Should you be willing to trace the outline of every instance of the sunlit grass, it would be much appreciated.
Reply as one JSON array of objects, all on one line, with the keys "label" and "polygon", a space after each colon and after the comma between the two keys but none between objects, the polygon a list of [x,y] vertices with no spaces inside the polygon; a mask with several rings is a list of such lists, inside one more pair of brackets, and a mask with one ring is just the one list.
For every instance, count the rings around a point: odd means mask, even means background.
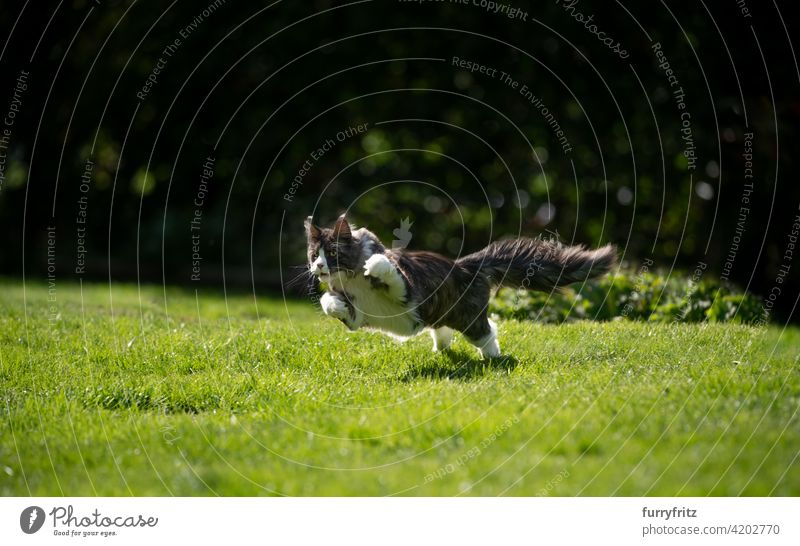
[{"label": "sunlit grass", "polygon": [[[225,299],[218,293],[117,285],[57,285],[56,302],[49,302],[45,285],[28,283],[24,301],[20,280],[0,283],[0,372],[4,414],[0,455],[0,492],[4,495],[261,495],[383,495],[388,494],[583,495],[795,495],[800,494],[799,470],[800,330],[743,326],[582,322],[557,327],[501,320],[500,343],[507,358],[486,362],[476,360],[474,349],[459,338],[449,354],[432,354],[427,335],[399,344],[383,336],[364,332],[348,334],[339,322],[322,317],[313,303],[238,295]],[[50,321],[50,304],[57,318]]]}]

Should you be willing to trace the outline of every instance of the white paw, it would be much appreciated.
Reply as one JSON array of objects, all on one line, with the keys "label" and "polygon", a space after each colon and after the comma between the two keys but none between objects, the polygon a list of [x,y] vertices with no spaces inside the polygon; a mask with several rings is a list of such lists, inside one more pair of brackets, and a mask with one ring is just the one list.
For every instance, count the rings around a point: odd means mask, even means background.
[{"label": "white paw", "polygon": [[345,320],[350,318],[350,313],[346,302],[338,297],[326,292],[321,298],[320,302],[323,312],[327,315],[336,318]]},{"label": "white paw", "polygon": [[384,279],[394,272],[395,269],[393,265],[385,255],[381,254],[374,254],[366,260],[364,267],[364,276],[371,276],[380,279]]},{"label": "white paw", "polygon": [[480,354],[484,359],[489,358],[495,358],[501,356],[501,352],[497,340],[495,339],[488,343],[483,347],[479,349]]},{"label": "white paw", "polygon": [[480,354],[484,359],[500,357],[501,353],[497,337],[498,332],[496,323],[492,320],[488,320],[490,332],[486,337],[479,341],[476,345]]},{"label": "white paw", "polygon": [[453,341],[454,334],[453,330],[447,327],[439,327],[441,328],[431,330],[431,334],[433,341],[433,351],[438,352],[449,348]]}]

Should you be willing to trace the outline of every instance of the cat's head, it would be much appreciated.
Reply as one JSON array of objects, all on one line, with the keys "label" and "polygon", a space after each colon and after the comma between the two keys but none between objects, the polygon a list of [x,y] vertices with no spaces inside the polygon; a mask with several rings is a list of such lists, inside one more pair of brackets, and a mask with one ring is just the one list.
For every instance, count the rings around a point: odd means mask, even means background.
[{"label": "cat's head", "polygon": [[336,221],[331,228],[321,228],[314,225],[310,216],[304,221],[308,245],[307,249],[309,270],[314,274],[322,279],[340,272],[352,276],[363,264],[362,251],[360,242],[354,235],[352,228],[343,213]]}]

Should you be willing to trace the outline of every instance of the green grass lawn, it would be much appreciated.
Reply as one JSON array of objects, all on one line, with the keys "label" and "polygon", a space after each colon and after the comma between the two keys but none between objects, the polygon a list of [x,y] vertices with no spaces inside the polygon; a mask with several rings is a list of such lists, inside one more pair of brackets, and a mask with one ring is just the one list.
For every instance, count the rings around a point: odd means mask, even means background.
[{"label": "green grass lawn", "polygon": [[424,335],[401,344],[373,332],[346,333],[343,324],[323,317],[313,302],[233,296],[150,287],[58,284],[55,303],[50,303],[46,286],[9,280],[0,282],[0,373],[3,401],[0,441],[0,494],[5,495],[457,495],[800,495],[800,364],[800,330],[715,324],[579,323],[557,326],[508,321],[499,322],[501,349],[511,357],[486,363],[475,359],[475,350],[460,338],[448,354],[432,354],[430,338]]}]

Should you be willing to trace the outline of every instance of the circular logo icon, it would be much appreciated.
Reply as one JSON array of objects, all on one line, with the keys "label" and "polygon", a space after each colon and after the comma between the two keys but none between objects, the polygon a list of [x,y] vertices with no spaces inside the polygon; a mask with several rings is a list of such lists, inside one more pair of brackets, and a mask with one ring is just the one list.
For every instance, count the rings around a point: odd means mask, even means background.
[{"label": "circular logo icon", "polygon": [[43,526],[45,519],[45,512],[41,507],[35,506],[30,506],[22,511],[20,518],[20,526],[23,532],[27,534],[32,534],[37,532]]}]

